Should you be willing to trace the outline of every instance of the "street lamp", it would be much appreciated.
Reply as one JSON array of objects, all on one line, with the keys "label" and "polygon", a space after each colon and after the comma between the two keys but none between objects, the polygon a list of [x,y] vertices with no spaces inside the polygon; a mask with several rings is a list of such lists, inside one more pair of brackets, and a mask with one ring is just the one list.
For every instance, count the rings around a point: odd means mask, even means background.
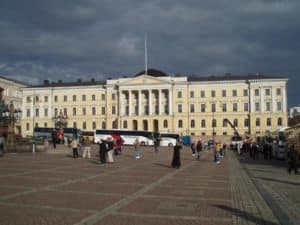
[{"label": "street lamp", "polygon": [[14,108],[13,102],[11,101],[10,105],[5,107],[5,108],[2,112],[1,118],[2,120],[2,124],[4,124],[4,126],[7,126],[7,132],[6,147],[6,151],[9,152],[14,152],[16,151],[15,134],[15,123],[19,120],[21,115],[21,111],[20,109],[16,110]]},{"label": "street lamp", "polygon": [[63,128],[67,126],[67,124],[68,116],[63,114],[62,111],[61,109],[59,114],[54,116],[53,118],[55,126],[55,128],[63,129]]}]

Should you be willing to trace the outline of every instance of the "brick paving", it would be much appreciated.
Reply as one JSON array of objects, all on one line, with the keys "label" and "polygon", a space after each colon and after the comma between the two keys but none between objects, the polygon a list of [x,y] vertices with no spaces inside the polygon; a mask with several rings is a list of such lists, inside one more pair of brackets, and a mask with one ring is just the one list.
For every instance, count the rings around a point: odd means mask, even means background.
[{"label": "brick paving", "polygon": [[[192,157],[190,149],[185,148],[182,152],[182,168],[173,170],[170,166],[173,151],[168,148],[161,148],[159,152],[155,153],[153,148],[144,147],[141,159],[135,159],[132,149],[128,147],[124,149],[122,155],[115,157],[115,162],[104,166],[99,163],[97,146],[93,146],[93,159],[72,159],[71,150],[61,145],[56,149],[50,149],[46,152],[40,153],[29,153],[7,154],[0,159],[0,225],[26,225],[30,224],[45,225],[87,225],[91,224],[102,225],[133,225],[137,224],[156,225],[181,225],[206,224],[210,225],[249,224],[266,224],[270,225],[283,224],[299,224],[299,176],[287,177],[282,167],[277,166],[275,170],[282,178],[274,177],[273,164],[255,164],[245,158],[237,157],[234,152],[229,151],[220,164],[214,164],[212,152],[203,152],[199,162]],[[270,206],[270,202],[283,207],[278,209]],[[283,214],[283,219],[277,217]]]}]

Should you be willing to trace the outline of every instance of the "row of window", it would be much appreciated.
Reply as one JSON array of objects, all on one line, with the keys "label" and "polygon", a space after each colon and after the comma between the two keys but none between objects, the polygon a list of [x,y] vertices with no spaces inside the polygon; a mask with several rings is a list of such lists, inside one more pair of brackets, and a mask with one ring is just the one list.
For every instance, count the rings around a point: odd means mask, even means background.
[{"label": "row of window", "polygon": [[[221,96],[224,97],[229,97],[227,90],[221,90]],[[271,96],[271,90],[272,89],[268,88],[263,90],[265,90],[265,96]],[[236,97],[238,96],[237,92],[238,93],[236,89],[233,89],[230,97]],[[276,88],[276,94],[277,96],[281,96],[282,95],[282,91],[281,88]],[[190,91],[189,96],[189,98],[195,98],[196,96],[195,91]],[[205,98],[206,96],[206,92],[203,90],[200,91],[200,96],[201,98]],[[208,97],[216,97],[216,92],[215,90],[211,90],[210,92],[210,96]],[[254,95],[256,96],[260,96],[260,89],[255,89],[254,91]],[[183,93],[182,91],[178,91],[177,94],[177,98],[181,98],[183,97]],[[244,89],[243,91],[243,95],[244,97],[248,96],[248,89]]]},{"label": "row of window", "polygon": [[[256,117],[255,122],[256,127],[260,127],[261,125],[261,119]],[[195,128],[196,126],[196,120],[191,119],[190,124],[190,128]],[[271,125],[272,127],[272,122],[271,118],[267,118],[266,121],[266,126],[270,127]],[[206,128],[206,121],[207,120],[203,119],[200,121],[201,127],[202,128]],[[216,127],[217,125],[217,120],[212,118],[211,123],[211,127]],[[277,126],[281,126],[283,125],[283,121],[281,117],[277,119]],[[128,127],[128,121],[124,120],[122,124],[122,128],[127,129]],[[183,120],[178,120],[177,125],[178,128],[183,128]],[[117,130],[118,126],[117,121],[113,121],[112,124],[112,128]],[[233,124],[236,128],[237,127],[239,126],[239,122],[237,118],[233,120]],[[164,120],[163,123],[163,128],[169,128],[168,121],[169,120]],[[249,125],[249,121],[248,119],[244,119],[243,123],[244,127],[248,127]],[[87,128],[87,124],[86,122],[82,122],[82,126],[80,129],[86,130]],[[101,129],[106,129],[106,123],[104,120],[101,124]],[[227,127],[228,125],[227,121],[224,118],[223,123],[223,127]],[[92,129],[95,130],[96,128],[96,122],[92,122]],[[26,130],[29,131],[30,129],[30,123],[26,123]],[[78,127],[76,122],[73,122],[73,127]],[[48,127],[48,123],[43,123],[44,127]],[[39,125],[37,122],[35,125],[37,128]],[[137,125],[138,124],[134,125],[137,126]]]},{"label": "row of window", "polygon": [[[34,100],[35,103],[40,102],[42,101],[41,96],[34,96],[33,100]],[[87,95],[83,94],[82,96],[81,94],[81,101],[87,101]],[[61,97],[63,97],[63,101],[66,102],[70,100],[68,99],[70,96],[65,95]],[[28,103],[32,102],[32,97],[28,96],[26,99],[27,104]],[[43,96],[43,102],[47,102],[49,101],[49,97],[47,96]],[[105,94],[101,94],[101,100],[105,102],[106,96]],[[96,101],[96,95],[94,94],[92,95],[91,96],[91,101]],[[75,102],[77,101],[77,95],[73,95],[72,97],[72,101]],[[54,102],[58,102],[60,97],[55,95],[54,98]],[[112,94],[112,100],[116,100],[116,94]]]}]

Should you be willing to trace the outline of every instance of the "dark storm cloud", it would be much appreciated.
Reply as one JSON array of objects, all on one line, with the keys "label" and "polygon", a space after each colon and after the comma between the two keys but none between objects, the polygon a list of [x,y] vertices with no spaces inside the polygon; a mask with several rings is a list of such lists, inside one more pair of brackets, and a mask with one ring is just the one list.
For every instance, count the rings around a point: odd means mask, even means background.
[{"label": "dark storm cloud", "polygon": [[299,93],[295,85],[300,82],[298,75],[300,68],[298,61],[300,54],[300,45],[298,41],[300,23],[299,8],[300,4],[298,0],[257,0],[247,1],[233,0],[229,1],[225,0],[204,1],[192,0],[180,1],[176,0],[152,1],[130,0],[117,1],[103,0],[28,0],[24,1],[8,0],[0,0],[0,27],[1,31],[0,42],[0,74],[20,79],[30,79],[35,84],[46,78],[53,80],[61,79],[74,80],[80,77],[89,78],[103,79],[125,75],[133,75],[144,68],[144,33],[147,32],[148,39],[149,67],[159,69],[168,73],[189,75],[193,74],[204,75],[214,74],[219,75],[229,72],[236,74],[260,73],[282,75],[290,78],[289,87],[290,104],[296,104]]}]

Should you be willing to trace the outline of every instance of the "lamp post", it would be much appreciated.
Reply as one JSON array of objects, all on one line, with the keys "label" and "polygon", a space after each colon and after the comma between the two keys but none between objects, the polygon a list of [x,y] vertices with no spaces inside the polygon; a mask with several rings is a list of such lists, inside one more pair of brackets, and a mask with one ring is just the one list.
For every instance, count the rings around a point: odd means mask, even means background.
[{"label": "lamp post", "polygon": [[55,128],[62,129],[65,127],[67,127],[67,124],[68,116],[63,114],[62,111],[61,109],[59,114],[54,116],[53,121],[54,119]]}]

